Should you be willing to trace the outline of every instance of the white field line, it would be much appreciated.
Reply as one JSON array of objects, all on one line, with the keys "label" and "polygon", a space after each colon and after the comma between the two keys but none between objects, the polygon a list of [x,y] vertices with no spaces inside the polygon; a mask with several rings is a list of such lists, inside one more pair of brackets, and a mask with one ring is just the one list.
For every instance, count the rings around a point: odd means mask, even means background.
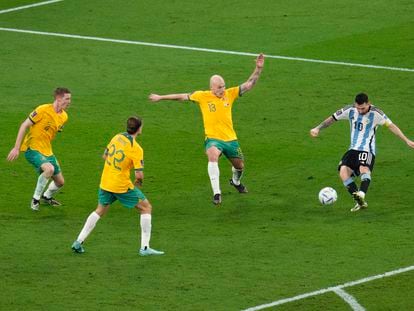
[{"label": "white field line", "polygon": [[338,288],[337,289],[333,291],[339,296],[346,302],[347,302],[354,311],[365,311],[366,309],[360,305],[354,297],[342,289]]},{"label": "white field line", "polygon": [[[0,31],[4,31],[49,36],[62,37],[67,38],[87,40],[126,44],[139,45],[146,46],[166,48],[189,50],[213,53],[217,53],[256,57],[258,53],[251,53],[234,51],[214,49],[202,48],[186,46],[175,45],[154,43],[138,41],[124,40],[107,38],[88,36],[66,34],[49,32],[45,32],[10,28],[4,28],[0,27]],[[297,61],[319,63],[324,64],[359,67],[374,69],[379,69],[395,71],[414,72],[414,69],[410,68],[404,68],[384,66],[364,64],[333,61],[332,61],[294,57],[290,57],[277,55],[267,55],[265,57],[270,58]]]},{"label": "white field line", "polygon": [[299,300],[306,298],[323,294],[329,292],[334,292],[340,289],[353,286],[364,283],[379,279],[414,270],[414,265],[408,267],[402,268],[377,275],[368,277],[358,280],[345,283],[341,285],[334,286],[312,292],[307,293],[292,297],[279,300],[269,303],[260,305],[243,310],[244,311],[253,311],[260,310],[272,307]]},{"label": "white field line", "polygon": [[65,1],[63,0],[49,0],[51,1],[46,1],[29,5],[22,6],[8,9],[2,10],[1,9],[0,14],[2,14],[15,11],[26,9],[39,6],[46,5],[58,2]]}]

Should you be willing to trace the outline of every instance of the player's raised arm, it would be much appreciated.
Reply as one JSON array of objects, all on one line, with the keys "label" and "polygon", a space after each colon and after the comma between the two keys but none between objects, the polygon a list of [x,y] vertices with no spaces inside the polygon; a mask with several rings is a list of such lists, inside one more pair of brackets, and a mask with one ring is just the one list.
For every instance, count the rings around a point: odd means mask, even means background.
[{"label": "player's raised arm", "polygon": [[180,101],[189,100],[189,94],[187,93],[183,93],[181,94],[169,94],[165,95],[151,94],[149,95],[148,99],[152,101],[153,102],[157,102],[161,100],[178,100]]},{"label": "player's raised arm", "polygon": [[388,127],[391,132],[393,133],[407,144],[409,147],[414,148],[414,142],[407,138],[399,128],[393,123],[391,123]]},{"label": "player's raised arm", "polygon": [[243,94],[246,92],[251,90],[254,86],[259,78],[260,74],[261,74],[264,64],[264,54],[260,53],[256,60],[256,66],[253,72],[246,82],[242,83],[240,87],[240,93]]},{"label": "player's raised arm", "polygon": [[310,130],[310,135],[313,137],[317,137],[319,134],[320,130],[328,127],[335,122],[335,119],[331,116],[330,116],[317,126],[314,128]]},{"label": "player's raised arm", "polygon": [[20,151],[20,147],[27,129],[29,129],[33,124],[33,123],[28,117],[21,125],[19,129],[15,144],[15,145],[11,150],[8,155],[7,159],[8,161],[12,161],[18,158]]}]

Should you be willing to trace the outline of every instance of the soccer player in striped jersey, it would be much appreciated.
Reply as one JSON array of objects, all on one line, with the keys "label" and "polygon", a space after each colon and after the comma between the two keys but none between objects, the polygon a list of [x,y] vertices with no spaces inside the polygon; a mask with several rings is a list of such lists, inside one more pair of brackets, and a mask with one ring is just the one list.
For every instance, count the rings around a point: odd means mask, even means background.
[{"label": "soccer player in striped jersey", "polygon": [[[124,206],[128,208],[136,208],[140,213],[141,237],[141,247],[138,253],[142,256],[157,255],[163,255],[164,252],[153,249],[149,247],[152,226],[151,221],[152,206],[143,193],[135,186],[141,186],[144,178],[143,169],[144,169],[143,150],[141,146],[135,141],[136,137],[142,133],[142,122],[140,118],[136,117],[130,117],[127,121],[127,131],[114,136],[107,146],[103,156],[105,162],[100,184],[98,196],[98,207],[88,217],[78,237],[72,244],[72,248],[75,253],[84,253],[83,243],[92,231],[99,219],[107,213],[111,204],[117,200]],[[133,169],[135,173],[135,182],[133,184],[130,178],[130,171]]]},{"label": "soccer player in striped jersey", "polygon": [[208,166],[207,168],[213,192],[213,203],[217,205],[222,202],[219,178],[220,173],[218,163],[221,154],[224,154],[232,164],[232,177],[229,181],[232,186],[234,186],[239,193],[247,193],[247,188],[240,182],[244,169],[244,158],[233,127],[232,114],[232,107],[236,99],[252,89],[258,80],[264,65],[264,54],[257,56],[255,69],[247,81],[238,86],[226,89],[225,82],[221,76],[217,75],[213,75],[210,79],[210,90],[204,91],[196,91],[191,93],[173,94],[164,95],[152,94],[148,97],[151,101],[156,102],[162,100],[170,100],[191,101],[198,104],[202,114],[205,134],[205,150],[208,160]]},{"label": "soccer player in striped jersey", "polygon": [[[25,156],[28,162],[34,166],[39,175],[36,186],[30,206],[32,210],[38,211],[41,199],[46,203],[53,206],[58,206],[62,204],[52,197],[64,184],[64,178],[62,174],[60,166],[52,150],[51,142],[57,133],[61,131],[68,118],[66,111],[71,102],[71,92],[66,88],[57,88],[54,92],[54,102],[38,106],[20,126],[16,140],[15,145],[8,155],[7,160],[12,161],[18,158],[20,151],[25,152]],[[43,194],[43,192],[50,179],[52,179],[47,189]]]},{"label": "soccer player in striped jersey", "polygon": [[[360,92],[356,97],[353,105],[346,106],[333,114],[316,127],[310,130],[311,137],[317,137],[321,129],[327,128],[336,121],[341,120],[348,120],[351,130],[349,150],[343,156],[338,168],[340,177],[344,185],[353,197],[356,204],[351,210],[353,212],[368,207],[365,197],[371,180],[371,173],[373,169],[375,161],[376,147],[375,137],[378,126],[385,125],[393,133],[406,143],[409,147],[414,148],[414,142],[407,138],[399,128],[379,109],[371,104],[366,94]],[[356,176],[360,176],[361,181],[359,190],[354,180]]]}]

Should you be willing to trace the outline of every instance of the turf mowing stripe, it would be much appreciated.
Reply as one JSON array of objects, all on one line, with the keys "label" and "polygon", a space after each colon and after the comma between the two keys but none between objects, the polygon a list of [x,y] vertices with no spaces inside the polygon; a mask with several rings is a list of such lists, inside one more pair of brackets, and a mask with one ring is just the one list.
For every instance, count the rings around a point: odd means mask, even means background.
[{"label": "turf mowing stripe", "polygon": [[245,311],[253,311],[260,310],[272,307],[291,302],[299,300],[306,298],[323,294],[327,292],[336,292],[338,295],[337,291],[343,288],[354,286],[360,284],[379,279],[414,270],[414,265],[408,267],[402,268],[377,275],[368,277],[358,280],[345,283],[341,285],[334,286],[312,292],[307,293],[292,297],[279,300],[269,303],[260,305],[242,310]]},{"label": "turf mowing stripe", "polygon": [[[217,53],[247,56],[257,56],[257,53],[252,53],[223,50],[193,47],[176,45],[153,43],[148,42],[114,39],[98,37],[75,35],[58,33],[27,30],[11,28],[4,28],[0,27],[0,31],[4,31],[48,36],[52,36],[68,38],[87,40],[108,42],[115,43],[139,45],[156,47],[178,49],[197,51],[213,53]],[[317,63],[335,65],[359,67],[375,69],[379,69],[395,71],[414,72],[414,69],[375,65],[332,61],[294,57],[290,57],[277,55],[270,55],[266,54],[266,58],[270,58],[287,60]]]},{"label": "turf mowing stripe", "polygon": [[15,11],[26,9],[39,6],[50,4],[63,1],[65,0],[49,0],[51,1],[47,1],[24,6],[18,7],[2,10],[1,9],[0,14],[2,14]]},{"label": "turf mowing stripe", "polygon": [[365,311],[366,309],[360,305],[354,297],[342,289],[339,288],[333,291],[339,296],[346,302],[347,302],[354,311]]}]

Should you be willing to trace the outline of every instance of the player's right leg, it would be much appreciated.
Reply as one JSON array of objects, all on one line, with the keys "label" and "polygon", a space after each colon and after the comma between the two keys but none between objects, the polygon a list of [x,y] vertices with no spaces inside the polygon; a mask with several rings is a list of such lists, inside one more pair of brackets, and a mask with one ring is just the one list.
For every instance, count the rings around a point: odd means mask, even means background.
[{"label": "player's right leg", "polygon": [[46,157],[39,152],[35,150],[28,149],[25,153],[25,157],[28,162],[34,166],[39,175],[31,202],[30,206],[32,210],[39,211],[40,199],[41,195],[49,180],[49,179],[53,174],[54,169],[52,164],[48,161]]},{"label": "player's right leg", "polygon": [[76,240],[72,243],[72,250],[77,253],[83,253],[84,249],[82,245],[83,243],[92,231],[96,225],[99,219],[106,214],[109,209],[110,204],[116,200],[115,196],[110,192],[100,189],[99,190],[99,198],[98,205],[95,211],[90,214],[86,220],[84,225]]},{"label": "player's right leg", "polygon": [[208,174],[210,179],[211,185],[213,192],[213,202],[216,206],[217,205],[221,203],[221,198],[220,179],[219,181],[220,173],[218,163],[219,158],[221,154],[221,150],[220,150],[215,146],[206,144],[206,154],[208,158]]},{"label": "player's right leg", "polygon": [[32,210],[38,211],[39,210],[40,200],[42,194],[50,178],[53,174],[53,165],[49,163],[44,163],[39,167],[42,171],[38,178],[34,193],[32,198],[31,205]]},{"label": "player's right leg", "polygon": [[352,176],[353,172],[353,170],[349,167],[345,165],[341,165],[340,168],[339,173],[340,177],[342,180],[344,185],[352,196],[355,202],[355,206],[350,211],[354,212],[367,207],[367,204],[364,199],[364,195],[365,194],[360,191],[358,191],[358,188]]}]

